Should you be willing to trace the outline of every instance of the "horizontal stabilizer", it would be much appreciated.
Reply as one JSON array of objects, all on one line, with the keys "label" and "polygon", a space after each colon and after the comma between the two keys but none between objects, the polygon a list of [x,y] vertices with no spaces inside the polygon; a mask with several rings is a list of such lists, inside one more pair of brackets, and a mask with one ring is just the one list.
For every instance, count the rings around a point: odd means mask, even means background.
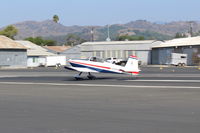
[{"label": "horizontal stabilizer", "polygon": [[76,71],[78,71],[72,67],[64,66],[64,68],[69,70]]}]

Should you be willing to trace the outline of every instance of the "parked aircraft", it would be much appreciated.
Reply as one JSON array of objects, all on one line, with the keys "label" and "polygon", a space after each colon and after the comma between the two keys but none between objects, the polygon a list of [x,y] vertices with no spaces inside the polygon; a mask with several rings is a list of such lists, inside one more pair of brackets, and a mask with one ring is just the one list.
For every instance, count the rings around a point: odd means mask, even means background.
[{"label": "parked aircraft", "polygon": [[140,71],[138,65],[138,61],[137,57],[132,55],[132,56],[129,57],[125,66],[122,66],[114,64],[107,62],[106,62],[102,59],[95,57],[91,57],[87,59],[82,59],[76,60],[70,59],[69,62],[71,66],[65,66],[66,69],[72,70],[80,72],[79,74],[74,76],[75,79],[81,79],[81,75],[83,72],[88,73],[87,78],[92,80],[93,79],[97,78],[93,75],[90,73],[108,73],[125,74],[134,75],[138,75]]}]

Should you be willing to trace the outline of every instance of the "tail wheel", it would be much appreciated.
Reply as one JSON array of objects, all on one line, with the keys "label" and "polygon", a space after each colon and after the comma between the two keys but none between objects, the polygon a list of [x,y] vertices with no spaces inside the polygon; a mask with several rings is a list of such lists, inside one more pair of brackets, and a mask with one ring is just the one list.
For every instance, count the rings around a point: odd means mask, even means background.
[{"label": "tail wheel", "polygon": [[183,65],[180,63],[178,63],[178,66],[181,67]]},{"label": "tail wheel", "polygon": [[184,63],[182,63],[183,68],[185,66],[187,65]]}]

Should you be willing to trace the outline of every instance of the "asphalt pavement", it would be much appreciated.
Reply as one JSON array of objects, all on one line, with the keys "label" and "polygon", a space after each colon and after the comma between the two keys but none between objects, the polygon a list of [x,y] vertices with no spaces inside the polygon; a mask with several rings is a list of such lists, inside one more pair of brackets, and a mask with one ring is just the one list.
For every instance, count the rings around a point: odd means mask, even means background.
[{"label": "asphalt pavement", "polygon": [[200,131],[200,82],[200,70],[196,68],[182,68],[172,67],[168,68],[150,67],[141,67],[141,74],[137,77],[132,77],[128,75],[106,74],[95,74],[97,80],[88,80],[85,73],[82,80],[77,81],[72,77],[78,72],[73,72],[60,68],[43,68],[8,70],[0,70],[0,132],[5,133],[189,133],[199,133]]}]

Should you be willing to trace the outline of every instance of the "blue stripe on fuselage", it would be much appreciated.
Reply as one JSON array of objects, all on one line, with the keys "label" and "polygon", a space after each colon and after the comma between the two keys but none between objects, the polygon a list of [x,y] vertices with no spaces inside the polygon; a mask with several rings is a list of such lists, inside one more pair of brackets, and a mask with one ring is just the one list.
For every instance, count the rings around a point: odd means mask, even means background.
[{"label": "blue stripe on fuselage", "polygon": [[70,62],[70,64],[74,67],[79,67],[91,69],[102,73],[115,73],[119,74],[119,73],[107,70],[96,68],[92,67],[79,64],[73,63]]}]

